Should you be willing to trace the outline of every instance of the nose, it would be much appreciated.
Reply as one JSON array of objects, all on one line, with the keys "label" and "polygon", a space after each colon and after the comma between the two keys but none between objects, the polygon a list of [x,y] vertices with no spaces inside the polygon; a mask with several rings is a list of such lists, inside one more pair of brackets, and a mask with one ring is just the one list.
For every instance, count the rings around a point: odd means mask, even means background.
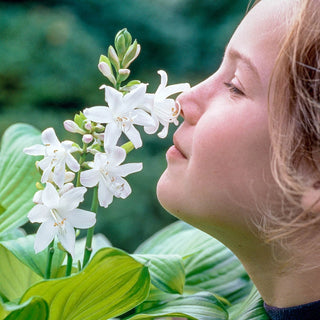
[{"label": "nose", "polygon": [[181,116],[185,119],[183,120],[191,125],[195,125],[198,121],[203,113],[205,109],[206,104],[209,98],[210,91],[208,87],[208,83],[210,78],[208,78],[180,95],[177,100],[181,107]]}]

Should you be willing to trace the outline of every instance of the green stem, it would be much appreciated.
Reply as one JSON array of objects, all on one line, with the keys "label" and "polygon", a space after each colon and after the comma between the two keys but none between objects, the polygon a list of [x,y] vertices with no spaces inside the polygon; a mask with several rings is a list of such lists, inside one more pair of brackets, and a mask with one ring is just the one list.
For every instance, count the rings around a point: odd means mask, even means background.
[{"label": "green stem", "polygon": [[66,274],[64,275],[69,276],[71,275],[72,267],[73,260],[71,255],[68,251],[67,256],[67,263]]},{"label": "green stem", "polygon": [[82,170],[81,169],[81,165],[85,162],[87,151],[87,144],[83,143],[83,151],[80,157],[79,162],[80,165],[80,169],[77,174],[76,187],[79,187],[81,185],[80,180],[80,174]]},{"label": "green stem", "polygon": [[[92,251],[92,240],[94,233],[94,226],[90,228],[89,228],[87,232],[87,235],[85,248],[83,262],[82,268],[84,268],[88,262],[90,258]],[[98,189],[96,186],[93,190],[93,196],[92,200],[91,211],[97,213],[98,205]]]},{"label": "green stem", "polygon": [[47,262],[45,277],[45,279],[50,279],[51,273],[52,260],[54,252],[54,239],[49,245],[48,247]]}]

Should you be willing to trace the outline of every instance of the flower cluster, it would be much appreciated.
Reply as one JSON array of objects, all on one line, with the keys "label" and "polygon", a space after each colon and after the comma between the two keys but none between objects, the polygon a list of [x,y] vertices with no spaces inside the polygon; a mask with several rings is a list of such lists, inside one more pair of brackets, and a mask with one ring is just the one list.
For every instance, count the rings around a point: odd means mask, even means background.
[{"label": "flower cluster", "polygon": [[[63,247],[72,255],[74,254],[75,233],[74,228],[90,228],[96,223],[95,213],[78,209],[79,203],[83,201],[86,188],[97,188],[97,198],[99,205],[106,208],[112,203],[114,197],[123,199],[129,196],[131,189],[128,183],[124,178],[128,175],[142,170],[142,163],[132,163],[124,164],[127,152],[142,146],[142,139],[136,126],[142,126],[147,134],[152,134],[158,131],[160,123],[163,127],[158,135],[161,139],[167,136],[169,123],[173,123],[177,125],[180,107],[171,96],[189,89],[189,84],[179,84],[167,86],[167,75],[165,71],[158,71],[161,78],[160,85],[154,94],[147,93],[147,84],[135,80],[123,85],[130,73],[129,66],[136,58],[140,51],[140,46],[135,39],[133,43],[130,35],[125,28],[116,35],[115,48],[110,46],[108,50],[108,56],[101,56],[97,67],[113,86],[103,85],[99,88],[104,90],[106,105],[87,108],[75,115],[74,120],[66,120],[63,125],[67,131],[82,135],[82,147],[71,141],[59,141],[53,128],[48,128],[42,132],[42,145],[38,144],[24,149],[25,154],[44,157],[36,164],[42,174],[41,179],[43,190],[37,192],[34,198],[36,205],[28,214],[29,221],[41,223],[35,242],[35,251],[39,252],[48,246],[51,241],[57,236]],[[127,137],[128,141],[125,145],[119,146],[119,141],[123,134]],[[72,183],[77,173],[77,179],[76,186]],[[78,161],[73,154],[78,154]]]}]

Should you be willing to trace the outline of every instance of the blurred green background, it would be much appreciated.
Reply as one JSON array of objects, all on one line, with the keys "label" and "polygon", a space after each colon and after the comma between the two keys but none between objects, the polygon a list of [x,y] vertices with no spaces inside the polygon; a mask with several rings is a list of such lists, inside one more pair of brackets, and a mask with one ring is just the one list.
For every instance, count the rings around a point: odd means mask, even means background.
[{"label": "blurred green background", "polygon": [[[74,138],[63,130],[64,119],[73,119],[73,115],[85,107],[104,104],[104,93],[97,88],[107,81],[96,68],[100,54],[106,54],[107,46],[112,43],[116,32],[125,27],[142,46],[141,55],[131,66],[132,78],[149,83],[149,93],[158,86],[160,78],[155,71],[162,69],[168,71],[169,83],[188,82],[193,85],[207,77],[215,71],[221,61],[224,49],[234,29],[246,12],[248,0],[78,0],[14,1],[0,1],[0,134],[10,125],[16,122],[28,122],[41,130],[51,126],[54,127],[60,140]],[[115,246],[132,252],[140,243],[155,232],[174,220],[157,202],[155,189],[157,180],[166,166],[165,151],[172,142],[172,131],[166,140],[143,134],[144,147],[129,154],[128,161],[143,162],[144,170],[127,178],[134,192],[125,200],[115,199],[108,209],[100,209],[96,231],[105,234]],[[28,225],[27,229],[32,232],[37,226]]]}]

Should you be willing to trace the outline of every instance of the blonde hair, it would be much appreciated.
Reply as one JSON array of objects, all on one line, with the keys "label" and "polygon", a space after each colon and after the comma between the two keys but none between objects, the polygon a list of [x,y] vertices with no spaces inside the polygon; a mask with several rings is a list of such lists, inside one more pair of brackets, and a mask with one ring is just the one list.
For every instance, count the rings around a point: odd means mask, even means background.
[{"label": "blonde hair", "polygon": [[268,241],[282,241],[296,250],[302,249],[306,251],[306,246],[320,250],[320,212],[314,215],[311,211],[312,207],[304,210],[301,205],[301,197],[309,188],[320,188],[320,9],[319,0],[301,0],[292,2],[292,6],[298,6],[288,21],[288,30],[276,62],[270,84],[269,101],[269,122],[272,152],[272,169],[274,177],[284,194],[283,210],[279,213],[269,211],[266,215],[266,222],[264,232]]}]

